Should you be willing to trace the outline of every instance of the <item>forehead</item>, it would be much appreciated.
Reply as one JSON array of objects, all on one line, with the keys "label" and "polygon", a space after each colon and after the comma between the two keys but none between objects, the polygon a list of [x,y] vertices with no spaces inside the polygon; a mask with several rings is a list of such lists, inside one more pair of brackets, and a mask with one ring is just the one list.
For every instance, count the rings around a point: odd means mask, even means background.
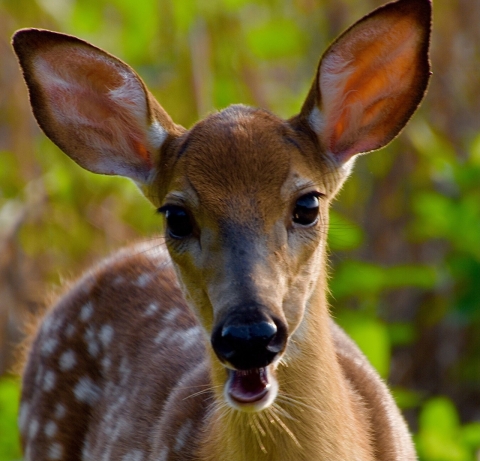
[{"label": "forehead", "polygon": [[187,177],[200,193],[206,187],[219,186],[224,192],[258,188],[263,182],[269,182],[273,186],[284,182],[290,166],[290,159],[287,153],[292,147],[287,138],[287,124],[266,112],[242,106],[233,106],[209,117],[197,125],[191,132],[185,146]]},{"label": "forehead", "polygon": [[212,115],[195,126],[188,134],[179,150],[180,161],[184,164],[184,169],[187,182],[194,190],[203,206],[221,212],[230,207],[239,207],[243,210],[255,211],[278,202],[282,188],[291,174],[293,162],[297,165],[302,156],[295,131],[284,121],[265,111],[241,106],[232,106],[226,110]]}]

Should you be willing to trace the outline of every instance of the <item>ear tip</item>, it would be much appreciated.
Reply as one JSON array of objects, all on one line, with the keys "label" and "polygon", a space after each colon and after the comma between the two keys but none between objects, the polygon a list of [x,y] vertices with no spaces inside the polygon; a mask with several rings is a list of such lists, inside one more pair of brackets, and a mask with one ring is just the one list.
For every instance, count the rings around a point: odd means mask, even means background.
[{"label": "ear tip", "polygon": [[53,35],[54,33],[48,30],[43,29],[31,28],[25,28],[16,31],[12,38],[12,45],[14,49],[18,56],[26,54],[39,47],[43,43],[45,43],[45,39],[49,36]]},{"label": "ear tip", "polygon": [[395,0],[381,6],[366,16],[365,19],[370,17],[382,11],[388,13],[392,12],[395,14],[396,12],[406,16],[410,16],[420,23],[424,29],[429,31],[431,27],[432,17],[432,0]]},{"label": "ear tip", "polygon": [[30,37],[32,29],[28,29],[26,28],[22,29],[16,30],[12,37],[12,41],[11,42],[13,47],[17,53],[18,55],[18,51],[24,43],[28,41]]},{"label": "ear tip", "polygon": [[22,43],[27,41],[31,41],[35,39],[41,35],[49,34],[53,33],[50,31],[45,29],[31,28],[23,28],[16,31],[13,35],[12,39],[12,43]]},{"label": "ear tip", "polygon": [[432,0],[399,0],[393,3],[397,3],[400,5],[404,4],[406,9],[407,7],[421,22],[431,23],[432,15],[432,10],[433,6],[432,4]]},{"label": "ear tip", "polygon": [[82,41],[70,35],[45,29],[35,28],[23,28],[25,29],[20,29],[15,32],[12,38],[12,45],[17,55],[22,56],[32,55],[35,51],[58,44],[72,43],[73,42],[78,43]]}]

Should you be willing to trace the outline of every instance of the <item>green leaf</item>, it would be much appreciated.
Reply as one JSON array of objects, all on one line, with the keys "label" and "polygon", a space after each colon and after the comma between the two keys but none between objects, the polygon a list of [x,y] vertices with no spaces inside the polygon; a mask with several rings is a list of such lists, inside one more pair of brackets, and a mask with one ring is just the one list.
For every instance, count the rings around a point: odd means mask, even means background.
[{"label": "green leaf", "polygon": [[463,446],[460,442],[452,437],[444,437],[441,433],[434,430],[424,430],[415,437],[418,453],[422,461],[473,461],[473,460],[467,448]]},{"label": "green leaf", "polygon": [[420,427],[424,430],[431,430],[442,434],[447,437],[457,434],[460,425],[458,415],[455,407],[451,400],[445,397],[437,397],[429,400],[424,406],[420,415],[419,421]]},{"label": "green leaf", "polygon": [[389,267],[384,267],[372,264],[356,261],[349,261],[340,265],[336,272],[330,284],[334,298],[339,298],[349,296],[378,296],[381,290],[394,289],[408,286],[426,289],[434,287],[437,280],[437,275],[435,269],[429,266],[409,265],[404,265]]},{"label": "green leaf", "polygon": [[17,427],[17,418],[20,395],[20,387],[18,382],[11,378],[0,378],[0,461],[8,461],[21,458],[21,453],[19,443],[19,433]]},{"label": "green leaf", "polygon": [[480,450],[480,422],[471,423],[464,425],[461,429],[461,438],[466,445],[470,447],[474,450]]},{"label": "green leaf", "polygon": [[419,419],[420,430],[416,437],[417,448],[421,459],[427,461],[473,461],[471,450],[465,440],[471,441],[472,434],[473,432],[473,443],[477,435],[475,426],[464,431],[461,430],[459,419],[457,411],[452,401],[445,397],[435,397],[426,402],[421,411]]}]

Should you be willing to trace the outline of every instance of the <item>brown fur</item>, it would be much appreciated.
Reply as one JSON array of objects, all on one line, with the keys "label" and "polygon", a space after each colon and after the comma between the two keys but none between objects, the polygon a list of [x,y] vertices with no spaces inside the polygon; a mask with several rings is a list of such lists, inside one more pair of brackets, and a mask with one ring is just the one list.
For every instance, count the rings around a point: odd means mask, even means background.
[{"label": "brown fur", "polygon": [[[180,207],[190,216],[191,230],[181,238],[166,230],[165,244],[153,241],[124,249],[83,276],[47,313],[36,334],[23,375],[22,403],[19,420],[26,460],[223,461],[407,461],[416,459],[408,428],[385,385],[356,346],[330,318],[327,302],[326,241],[329,205],[351,171],[353,155],[381,147],[395,137],[417,107],[425,91],[429,74],[428,51],[431,5],[428,0],[399,0],[379,9],[359,21],[333,43],[320,62],[315,81],[300,114],[285,122],[267,111],[236,105],[211,115],[188,131],[174,124],[132,69],[116,58],[76,38],[47,31],[23,30],[14,37],[14,46],[25,74],[35,115],[46,134],[77,162],[93,172],[124,175],[133,178],[156,207]],[[271,385],[264,400],[236,403],[226,391],[228,371],[209,341],[224,320],[244,313],[247,305],[276,324],[288,339],[264,368]],[[294,218],[300,198],[313,193],[318,197],[318,220],[304,225]]]}]

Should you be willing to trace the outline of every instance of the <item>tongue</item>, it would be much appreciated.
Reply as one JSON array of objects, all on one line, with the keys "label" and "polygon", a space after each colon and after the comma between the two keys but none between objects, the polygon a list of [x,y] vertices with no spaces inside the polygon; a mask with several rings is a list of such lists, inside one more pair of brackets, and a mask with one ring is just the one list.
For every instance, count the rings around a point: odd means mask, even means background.
[{"label": "tongue", "polygon": [[266,368],[257,368],[259,369],[229,371],[232,375],[228,392],[233,399],[241,403],[253,403],[263,398],[267,393],[270,386],[268,380]]}]

